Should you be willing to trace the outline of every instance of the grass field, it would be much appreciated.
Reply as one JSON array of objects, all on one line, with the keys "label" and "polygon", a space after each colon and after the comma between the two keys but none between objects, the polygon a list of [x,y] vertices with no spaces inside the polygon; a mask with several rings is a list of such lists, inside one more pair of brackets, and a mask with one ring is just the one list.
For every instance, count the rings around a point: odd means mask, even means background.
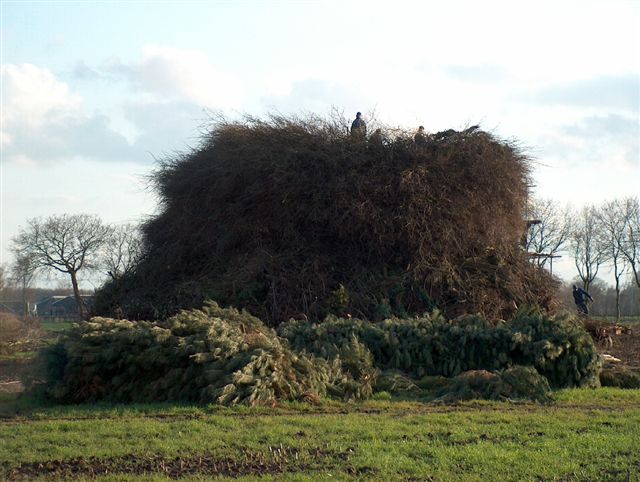
[{"label": "grass field", "polygon": [[39,323],[43,330],[47,332],[54,333],[62,332],[68,329],[73,325],[73,321],[57,321],[53,322],[47,321],[43,321]]},{"label": "grass field", "polygon": [[439,405],[414,402],[375,400],[360,404],[326,403],[320,406],[304,405],[229,409],[216,406],[152,405],[42,406],[27,398],[17,399],[7,396],[0,404],[0,479],[49,480],[62,478],[112,480],[163,480],[182,477],[189,481],[211,478],[251,480],[497,480],[640,480],[640,390],[561,390],[552,404],[473,402],[454,405]]}]

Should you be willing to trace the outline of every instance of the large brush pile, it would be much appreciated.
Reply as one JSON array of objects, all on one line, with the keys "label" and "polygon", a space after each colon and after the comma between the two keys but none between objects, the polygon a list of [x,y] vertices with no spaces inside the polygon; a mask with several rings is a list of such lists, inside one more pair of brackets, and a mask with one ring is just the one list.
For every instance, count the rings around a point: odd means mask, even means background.
[{"label": "large brush pile", "polygon": [[532,367],[547,379],[553,388],[596,386],[600,367],[600,358],[590,336],[575,322],[563,315],[550,317],[536,310],[521,310],[513,319],[495,325],[477,316],[467,316],[450,322],[437,312],[414,319],[392,319],[374,323],[353,319],[330,318],[320,325],[292,320],[279,326],[278,333],[289,341],[293,349],[306,351],[321,357],[330,358],[338,355],[341,347],[354,338],[370,351],[376,366],[383,370],[396,369],[413,377],[434,376],[455,377],[463,372],[479,370],[498,371],[517,365]]},{"label": "large brush pile", "polygon": [[292,322],[281,325],[279,335],[250,314],[210,303],[201,310],[184,311],[167,320],[156,323],[95,318],[74,328],[63,339],[43,351],[47,395],[58,402],[82,402],[104,400],[121,402],[180,401],[234,405],[273,404],[288,401],[317,402],[328,396],[346,400],[365,399],[380,391],[429,399],[451,400],[473,398],[525,398],[544,401],[549,399],[550,387],[596,386],[598,382],[599,358],[590,336],[567,319],[552,319],[540,313],[522,313],[515,319],[497,327],[477,317],[452,323],[436,314],[420,319],[396,319],[373,323],[350,319],[331,319],[320,325]]},{"label": "large brush pile", "polygon": [[144,226],[146,255],[132,274],[106,285],[96,298],[97,314],[138,319],[161,319],[183,308],[200,306],[206,298],[245,308],[273,326],[292,317],[322,320],[329,313],[372,319],[419,314],[437,307],[450,316],[475,312],[493,320],[507,317],[523,303],[553,308],[554,283],[549,275],[528,263],[519,245],[525,227],[523,217],[528,179],[528,159],[516,146],[480,130],[439,133],[417,147],[410,132],[384,129],[367,141],[350,138],[343,121],[273,117],[266,120],[220,121],[214,124],[200,149],[161,164],[153,179],[161,201],[161,213]]},{"label": "large brush pile", "polygon": [[[361,369],[356,380],[348,370],[343,370],[340,358],[335,356],[331,361],[293,352],[270,330],[249,314],[230,309],[220,309],[214,302],[200,310],[185,311],[161,323],[94,318],[73,328],[64,339],[43,351],[47,395],[58,402],[83,402],[101,400],[124,402],[183,401],[231,405],[242,404],[270,404],[283,401],[317,401],[324,396],[335,396],[345,399],[362,398],[371,395],[375,372],[367,363],[355,362]],[[343,356],[348,355],[349,347],[344,347]]]}]

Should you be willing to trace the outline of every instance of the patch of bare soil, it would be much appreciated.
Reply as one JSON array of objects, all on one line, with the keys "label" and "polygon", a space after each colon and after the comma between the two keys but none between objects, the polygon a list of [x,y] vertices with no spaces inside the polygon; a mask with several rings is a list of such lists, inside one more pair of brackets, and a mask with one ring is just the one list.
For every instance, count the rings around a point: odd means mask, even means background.
[{"label": "patch of bare soil", "polygon": [[25,386],[18,380],[14,380],[10,381],[0,381],[0,394],[14,394],[23,393]]},{"label": "patch of bare soil", "polygon": [[634,368],[640,368],[640,331],[637,329],[630,334],[622,335],[612,335],[612,345],[606,352],[620,359],[628,366]]},{"label": "patch of bare soil", "polygon": [[[176,479],[191,475],[238,477],[250,475],[276,475],[282,473],[324,469],[335,466],[339,462],[348,461],[353,449],[347,449],[344,453],[324,448],[315,448],[302,452],[296,448],[280,446],[275,448],[269,447],[269,451],[262,453],[243,451],[239,458],[222,458],[209,453],[172,457],[154,454],[148,455],[138,455],[132,454],[114,457],[92,457],[24,463],[12,468],[5,465],[0,468],[0,477],[4,480],[30,480],[37,477],[43,477],[53,480],[65,478],[91,478],[108,474],[135,475],[161,474],[172,479]],[[372,470],[368,468],[350,468],[349,472],[356,475]]]},{"label": "patch of bare soil", "polygon": [[24,386],[21,381],[21,378],[34,370],[34,365],[33,360],[12,360],[8,361],[0,361],[0,394],[12,394],[24,392]]},{"label": "patch of bare soil", "polygon": [[640,369],[640,328],[635,328],[629,333],[623,333],[617,334],[613,331],[606,339],[595,340],[597,345],[598,351],[602,354],[609,354],[621,360],[621,364],[630,368],[636,369]]},{"label": "patch of bare soil", "polygon": [[12,382],[20,379],[20,377],[29,373],[33,370],[34,366],[33,360],[10,360],[6,361],[0,361],[0,383]]}]

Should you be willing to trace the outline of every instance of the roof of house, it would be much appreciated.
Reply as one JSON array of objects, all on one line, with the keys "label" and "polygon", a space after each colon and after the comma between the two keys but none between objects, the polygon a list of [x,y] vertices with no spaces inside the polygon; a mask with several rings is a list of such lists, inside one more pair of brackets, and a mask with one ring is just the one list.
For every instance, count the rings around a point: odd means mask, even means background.
[{"label": "roof of house", "polygon": [[[53,304],[57,303],[63,300],[70,299],[74,299],[74,295],[52,295],[54,296],[49,296],[45,298],[44,298],[37,302],[38,305],[45,303],[50,302]],[[81,298],[86,299],[91,299],[95,296],[91,295],[80,295]]]},{"label": "roof of house", "polygon": [[24,309],[24,303],[21,301],[2,301],[0,304],[0,312],[9,312],[15,314],[21,314]]},{"label": "roof of house", "polygon": [[[60,297],[61,298],[56,300],[51,304],[53,305],[60,304],[64,302],[68,302],[71,301],[75,303],[75,298],[72,294],[68,296]],[[93,296],[91,295],[80,295],[81,299],[86,300],[84,301],[89,301],[93,300]]]}]

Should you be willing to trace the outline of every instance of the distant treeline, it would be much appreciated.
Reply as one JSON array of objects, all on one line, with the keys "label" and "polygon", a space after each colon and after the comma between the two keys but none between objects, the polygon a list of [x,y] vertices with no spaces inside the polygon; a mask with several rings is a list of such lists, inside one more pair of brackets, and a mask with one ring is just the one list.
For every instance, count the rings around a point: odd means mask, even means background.
[{"label": "distant treeline", "polygon": [[[569,207],[561,208],[555,200],[530,198],[527,209],[528,229],[523,244],[532,261],[540,267],[550,268],[552,259],[561,255],[567,255],[574,260],[577,273],[576,283],[589,292],[594,292],[602,301],[594,303],[593,312],[619,317],[640,314],[637,292],[640,287],[640,202],[638,196],[611,200],[597,205],[587,205],[577,212]],[[604,288],[602,284],[598,285],[598,275],[609,269],[614,279],[613,288]],[[629,285],[635,286],[623,295]]]},{"label": "distant treeline", "polygon": [[[594,303],[589,305],[591,314],[598,316],[603,316],[616,317],[616,292],[615,287],[611,286],[600,280],[596,280],[596,282],[591,284],[589,292],[594,299]],[[620,317],[640,317],[640,289],[634,284],[630,284],[620,291]],[[571,284],[564,284],[560,289],[560,294],[559,298],[566,308],[570,310],[575,310],[575,305],[572,294]]]}]

